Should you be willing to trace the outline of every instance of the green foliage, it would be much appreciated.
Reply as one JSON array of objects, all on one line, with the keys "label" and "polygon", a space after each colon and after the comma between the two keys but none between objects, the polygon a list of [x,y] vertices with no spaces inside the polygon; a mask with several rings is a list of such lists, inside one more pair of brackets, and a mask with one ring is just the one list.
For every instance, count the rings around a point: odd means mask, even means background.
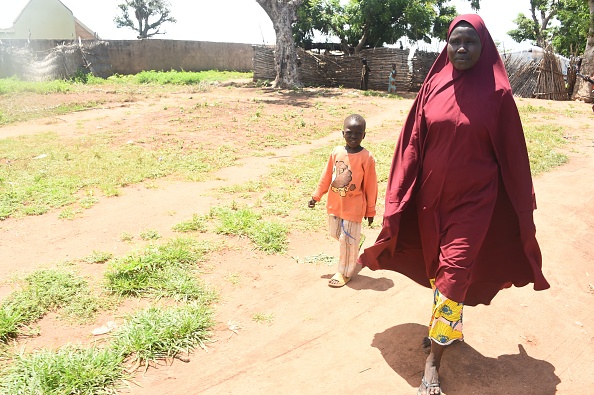
[{"label": "green foliage", "polygon": [[108,252],[103,251],[99,251],[93,250],[93,252],[88,256],[82,259],[86,262],[89,263],[104,263],[108,261],[113,258],[113,254]]},{"label": "green foliage", "polygon": [[74,76],[70,79],[72,82],[77,83],[85,84],[88,82],[90,73],[89,70],[79,68],[76,72]]},{"label": "green foliage", "polygon": [[143,240],[156,240],[160,238],[161,238],[161,236],[157,230],[152,229],[148,229],[143,231],[140,233],[140,238]]},{"label": "green foliage", "polygon": [[147,150],[139,145],[130,144],[113,146],[108,135],[96,135],[75,139],[60,138],[57,134],[48,133],[0,139],[0,151],[8,164],[0,168],[0,220],[13,216],[32,215],[40,215],[52,209],[66,206],[80,200],[82,206],[89,202],[88,197],[78,195],[79,190],[98,187],[107,196],[117,195],[119,188],[146,180],[164,177],[173,174],[179,174],[192,181],[200,180],[209,172],[231,164],[236,158],[231,149],[224,147],[216,147],[187,151],[178,146],[166,146],[155,151]]},{"label": "green foliage", "polygon": [[[219,82],[237,79],[253,79],[253,72],[226,71],[210,70],[197,72],[175,71],[144,71],[134,75],[122,75],[116,74],[105,79],[93,75],[84,70],[78,70],[72,78],[68,80],[36,81],[20,81],[17,77],[0,78],[0,95],[24,93],[46,94],[59,93],[66,93],[83,89],[82,85],[128,84],[182,85],[189,85],[202,83]],[[78,105],[72,104],[72,109],[65,105],[61,106],[63,113],[70,112],[90,106],[83,103]],[[3,121],[3,117],[0,112],[0,124],[8,123],[8,119]]]},{"label": "green foliage", "polygon": [[[209,82],[222,81],[234,79],[241,79],[252,78],[252,73],[225,71],[218,71],[214,70],[199,72],[189,72],[172,70],[167,72],[161,71],[144,71],[137,74],[128,82],[133,82],[139,84],[175,85],[191,85],[203,82]],[[112,80],[116,78],[125,78],[120,76],[112,78]]]},{"label": "green foliage", "polygon": [[[507,33],[517,42],[527,40],[543,48],[552,43],[555,52],[566,56],[570,56],[582,53],[586,46],[588,30],[590,23],[590,13],[587,0],[560,0],[556,1],[546,0],[530,0],[531,17],[519,13],[514,21],[517,27]],[[556,18],[559,24],[552,23]]]},{"label": "green foliage", "polygon": [[261,215],[250,208],[239,208],[234,205],[231,207],[215,207],[211,208],[210,215],[219,221],[215,228],[216,233],[229,235],[246,236],[261,250],[268,253],[279,253],[285,251],[288,243],[287,236],[288,232],[288,228],[285,224],[275,221],[267,221],[263,219]]},{"label": "green foliage", "polygon": [[363,96],[372,97],[383,97],[397,99],[403,99],[403,97],[397,94],[392,93],[388,93],[381,91],[370,90],[366,90],[362,92]]},{"label": "green foliage", "polygon": [[[17,336],[20,327],[27,325],[39,319],[52,310],[66,307],[75,303],[83,303],[88,306],[93,306],[90,312],[98,310],[98,300],[90,294],[87,283],[84,279],[68,272],[53,270],[38,270],[25,278],[25,283],[21,289],[10,294],[3,302],[0,308],[0,341],[5,341],[10,338]],[[79,308],[71,308],[69,312],[71,316],[89,315]]]},{"label": "green foliage", "polygon": [[173,226],[173,230],[177,232],[191,232],[196,231],[201,232],[205,232],[207,228],[206,226],[207,218],[194,214],[191,220],[181,222]]},{"label": "green foliage", "polygon": [[316,265],[321,264],[332,267],[337,265],[339,261],[339,257],[328,255],[324,253],[320,253],[313,256],[307,256],[303,258],[295,257],[294,258],[298,263],[303,264],[312,264]]},{"label": "green foliage", "polygon": [[305,0],[297,10],[298,17],[296,22],[293,26],[293,35],[296,43],[307,48],[312,43],[316,31],[321,33],[327,36],[330,35],[340,36],[341,32],[338,29],[346,24],[344,12],[344,8],[341,4],[340,0]]},{"label": "green foliage", "polygon": [[257,323],[265,323],[270,324],[272,323],[274,319],[274,315],[272,313],[268,314],[262,313],[254,313],[252,316],[252,320]]},{"label": "green foliage", "polygon": [[40,394],[49,395],[78,394],[83,395],[116,394],[115,385],[121,380],[128,377],[123,366],[124,355],[111,349],[104,349],[92,348],[86,349],[67,346],[57,351],[47,350],[41,350],[31,354],[19,354],[0,378],[0,391],[5,394]]},{"label": "green foliage", "polygon": [[65,93],[72,90],[72,84],[62,80],[58,80],[39,82],[34,82],[22,81],[15,77],[6,78],[0,79],[0,95],[15,93],[21,93],[26,92],[42,94],[59,93]]},{"label": "green foliage", "polygon": [[561,147],[566,143],[562,136],[563,130],[560,126],[528,125],[524,128],[526,141],[529,154],[532,175],[536,175],[545,172],[566,162],[568,159],[567,155],[557,152],[557,148]]},{"label": "green foliage", "polygon": [[120,241],[126,242],[130,242],[133,240],[134,236],[131,234],[127,232],[125,232],[120,235]]},{"label": "green foliage", "polygon": [[135,82],[141,84],[149,84],[151,83],[161,85],[165,85],[169,84],[176,85],[187,85],[198,84],[201,80],[200,74],[191,72],[178,72],[173,70],[169,72],[144,71],[139,73],[135,76]]},{"label": "green foliage", "polygon": [[517,25],[517,28],[507,32],[508,35],[515,41],[519,43],[526,40],[530,40],[535,44],[537,40],[537,36],[538,24],[533,20],[528,18],[523,14],[518,14],[517,18],[512,21]]},{"label": "green foliage", "polygon": [[94,395],[117,394],[117,386],[131,375],[124,370],[123,362],[127,360],[140,366],[159,359],[174,357],[183,352],[188,352],[197,346],[203,346],[208,339],[211,327],[214,325],[212,308],[204,301],[198,302],[194,301],[181,306],[164,308],[152,307],[127,316],[123,325],[115,331],[112,341],[103,349],[95,347],[86,349],[70,346],[64,347],[56,351],[44,350],[15,356],[12,364],[5,368],[0,377],[0,390],[7,394],[33,394],[56,395],[69,394]]},{"label": "green foliage", "polygon": [[212,309],[203,303],[192,302],[179,307],[175,307],[164,309],[157,307],[151,307],[128,317],[127,322],[114,333],[114,340],[113,347],[120,353],[131,357],[131,362],[138,362],[139,365],[154,361],[157,359],[173,357],[180,353],[186,352],[198,345],[202,346],[208,337],[210,328],[213,326]]},{"label": "green foliage", "polygon": [[[364,47],[378,47],[387,44],[393,44],[402,38],[411,41],[423,40],[430,43],[432,37],[445,39],[449,24],[457,14],[455,7],[447,5],[448,1],[442,0],[351,0],[345,3],[338,0],[311,0],[303,2],[298,11],[298,22],[293,26],[294,38],[297,43],[306,46],[312,41],[316,31],[326,35],[338,37],[344,48],[348,47],[355,48],[355,52]],[[479,0],[470,1],[475,8],[479,9]]]},{"label": "green foliage", "polygon": [[560,2],[556,18],[560,21],[560,25],[553,27],[553,36],[552,43],[556,52],[567,57],[579,55],[584,53],[586,46],[591,17],[587,1],[581,0],[564,0]]},{"label": "green foliage", "polygon": [[197,268],[197,264],[203,260],[206,253],[211,249],[208,245],[200,244],[190,238],[177,238],[159,246],[149,246],[141,253],[133,253],[123,258],[113,260],[104,276],[106,281],[105,287],[108,291],[120,296],[139,296],[170,297],[180,300],[211,300],[216,296],[210,291],[205,289],[192,273]]}]

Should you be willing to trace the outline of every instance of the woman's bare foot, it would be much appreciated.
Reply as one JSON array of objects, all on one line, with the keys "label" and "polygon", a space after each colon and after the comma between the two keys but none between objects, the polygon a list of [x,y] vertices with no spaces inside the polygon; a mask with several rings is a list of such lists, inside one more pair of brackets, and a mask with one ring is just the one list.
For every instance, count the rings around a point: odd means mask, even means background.
[{"label": "woman's bare foot", "polygon": [[431,340],[431,350],[426,360],[426,361],[423,379],[418,391],[418,395],[441,395],[441,390],[439,380],[439,375],[438,371],[445,346],[438,344]]}]

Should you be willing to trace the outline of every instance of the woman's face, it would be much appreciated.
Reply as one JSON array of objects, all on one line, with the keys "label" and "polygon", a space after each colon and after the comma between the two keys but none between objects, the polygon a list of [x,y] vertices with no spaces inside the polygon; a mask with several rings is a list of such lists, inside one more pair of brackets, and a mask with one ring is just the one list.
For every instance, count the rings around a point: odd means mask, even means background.
[{"label": "woman's face", "polygon": [[473,67],[480,57],[482,46],[478,33],[468,22],[460,22],[451,32],[447,45],[447,54],[450,61],[457,70],[467,70]]}]

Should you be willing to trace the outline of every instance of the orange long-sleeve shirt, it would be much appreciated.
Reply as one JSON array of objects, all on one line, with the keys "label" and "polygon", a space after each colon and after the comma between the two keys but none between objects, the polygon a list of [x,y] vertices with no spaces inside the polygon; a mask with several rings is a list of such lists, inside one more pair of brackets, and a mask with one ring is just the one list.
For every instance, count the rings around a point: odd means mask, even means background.
[{"label": "orange long-sleeve shirt", "polygon": [[327,213],[354,222],[362,222],[363,218],[375,216],[378,191],[377,177],[375,167],[375,160],[372,154],[365,148],[357,153],[347,153],[345,146],[337,146],[333,150],[323,171],[316,190],[311,196],[315,201],[319,201],[325,193],[328,193],[327,204]]}]

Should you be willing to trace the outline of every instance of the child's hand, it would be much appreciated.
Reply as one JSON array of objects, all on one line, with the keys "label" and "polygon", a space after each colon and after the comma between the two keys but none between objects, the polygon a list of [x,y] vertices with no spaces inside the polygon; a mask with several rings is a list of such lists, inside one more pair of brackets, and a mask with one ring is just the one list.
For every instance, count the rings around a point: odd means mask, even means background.
[{"label": "child's hand", "polygon": [[367,217],[369,227],[370,226],[371,226],[374,220],[374,217]]},{"label": "child's hand", "polygon": [[316,203],[317,202],[313,199],[311,199],[308,203],[308,207],[310,208],[314,208]]}]

